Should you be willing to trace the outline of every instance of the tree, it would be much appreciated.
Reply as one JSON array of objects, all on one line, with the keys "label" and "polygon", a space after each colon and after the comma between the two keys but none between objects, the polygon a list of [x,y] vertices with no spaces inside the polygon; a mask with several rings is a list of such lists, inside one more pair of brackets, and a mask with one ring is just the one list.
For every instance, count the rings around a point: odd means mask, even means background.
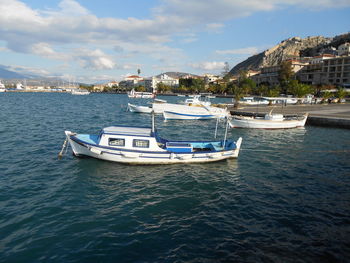
[{"label": "tree", "polygon": [[244,94],[244,92],[242,88],[238,85],[232,83],[231,82],[228,86],[229,91],[234,95],[234,101],[235,99],[234,107],[237,108],[239,104],[239,100],[243,98]]},{"label": "tree", "polygon": [[275,85],[275,86],[268,88],[266,95],[266,96],[271,97],[276,97],[281,93],[281,89],[280,85]]},{"label": "tree", "polygon": [[141,71],[142,70],[138,69],[137,70],[138,75],[140,75]]},{"label": "tree", "polygon": [[205,84],[203,79],[189,78],[187,79],[180,79],[179,81],[179,85],[182,86],[186,87],[186,88],[189,92],[198,93],[196,92],[201,92],[205,90]]},{"label": "tree", "polygon": [[324,93],[323,91],[323,94],[322,98],[323,96],[322,102],[325,103],[327,99],[331,98],[333,94],[329,91],[325,91]]},{"label": "tree", "polygon": [[305,96],[306,95],[311,93],[312,92],[312,88],[309,85],[300,83],[299,82],[298,80],[292,80],[288,83],[287,87],[288,93],[292,94],[292,95],[297,97],[300,98]]},{"label": "tree", "polygon": [[339,88],[337,92],[336,91],[336,96],[338,99],[338,103],[341,103],[341,99],[342,101],[348,93],[344,88]]},{"label": "tree", "polygon": [[161,83],[157,83],[157,93],[163,93],[167,92],[171,90],[171,87],[167,85],[163,84],[165,83],[159,82]]},{"label": "tree", "polygon": [[292,69],[292,62],[290,61],[283,61],[280,66],[280,68],[278,78],[281,86],[284,93],[287,93],[288,84],[291,80],[294,75],[294,73]]},{"label": "tree", "polygon": [[147,89],[143,86],[140,85],[136,87],[135,90],[135,91],[140,92],[145,92],[146,90]]},{"label": "tree", "polygon": [[226,82],[228,82],[230,77],[230,67],[228,62],[226,62],[225,61],[223,70],[222,74],[223,80]]}]

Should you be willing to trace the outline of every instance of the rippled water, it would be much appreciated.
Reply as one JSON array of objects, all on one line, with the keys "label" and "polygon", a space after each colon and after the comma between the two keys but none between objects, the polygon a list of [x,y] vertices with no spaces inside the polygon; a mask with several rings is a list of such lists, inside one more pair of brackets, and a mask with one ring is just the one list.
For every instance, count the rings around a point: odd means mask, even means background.
[{"label": "rippled water", "polygon": [[[92,94],[88,96],[73,96],[69,94],[21,93],[0,93],[0,136],[2,140],[0,151],[0,262],[348,262],[350,255],[350,135],[348,130],[313,127],[277,131],[236,129],[229,132],[231,138],[243,137],[243,147],[238,159],[206,164],[195,164],[159,166],[130,166],[87,158],[79,159],[72,156],[70,150],[61,161],[56,158],[64,140],[64,130],[96,134],[100,128],[115,124],[144,126],[150,124],[150,116],[125,112],[125,106],[128,100],[125,95]],[[164,138],[176,138],[183,136],[190,139],[212,138],[216,121],[198,121],[191,123],[183,121],[164,121],[157,116],[157,127]],[[166,97],[171,101],[176,101],[177,97]]]}]

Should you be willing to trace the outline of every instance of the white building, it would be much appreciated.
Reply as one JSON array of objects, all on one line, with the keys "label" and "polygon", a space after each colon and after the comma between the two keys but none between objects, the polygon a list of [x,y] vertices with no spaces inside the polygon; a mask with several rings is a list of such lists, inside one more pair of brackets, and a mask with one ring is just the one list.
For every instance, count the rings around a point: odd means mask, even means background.
[{"label": "white building", "polygon": [[166,74],[162,74],[158,77],[152,77],[147,79],[146,78],[144,82],[146,90],[149,90],[156,94],[157,90],[157,85],[158,83],[162,83],[165,85],[173,87],[178,87],[179,85],[179,79],[173,78],[172,78]]},{"label": "white building", "polygon": [[210,74],[204,74],[203,77],[204,75],[204,79],[205,83],[210,84],[208,83],[213,83],[219,80],[220,78],[221,77],[216,75]]},{"label": "white building", "polygon": [[339,56],[346,56],[350,55],[350,43],[345,43],[339,46],[337,51]]},{"label": "white building", "polygon": [[107,83],[104,85],[110,88],[114,86],[119,86],[119,83],[116,81],[112,81]]},{"label": "white building", "polygon": [[119,82],[119,87],[127,89],[131,89],[135,87],[136,86],[140,85],[144,85],[144,78],[136,75],[133,75],[125,77],[123,81]]}]

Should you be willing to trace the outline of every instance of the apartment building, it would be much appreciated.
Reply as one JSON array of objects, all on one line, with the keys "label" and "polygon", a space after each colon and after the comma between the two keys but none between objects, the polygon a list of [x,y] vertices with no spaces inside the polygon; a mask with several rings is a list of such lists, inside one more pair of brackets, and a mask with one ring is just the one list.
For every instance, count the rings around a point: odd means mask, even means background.
[{"label": "apartment building", "polygon": [[156,93],[157,91],[157,85],[158,83],[162,83],[165,85],[173,87],[178,87],[179,85],[179,79],[170,77],[166,74],[162,74],[158,77],[153,76],[155,77],[148,78],[144,80],[144,85],[147,91],[152,91],[150,92]]}]

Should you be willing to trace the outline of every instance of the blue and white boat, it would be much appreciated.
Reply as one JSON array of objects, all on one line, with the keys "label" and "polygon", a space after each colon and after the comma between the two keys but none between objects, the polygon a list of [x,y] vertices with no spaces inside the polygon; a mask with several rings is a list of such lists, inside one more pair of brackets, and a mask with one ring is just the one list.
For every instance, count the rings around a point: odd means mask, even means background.
[{"label": "blue and white boat", "polygon": [[98,135],[84,134],[79,134],[69,131],[65,131],[66,139],[61,153],[62,153],[68,141],[75,156],[87,156],[99,159],[116,162],[132,164],[160,164],[191,163],[210,162],[233,158],[237,158],[241,147],[242,137],[235,141],[226,139],[227,135],[227,126],[224,140],[202,141],[171,141],[161,138],[155,130],[153,123],[151,128],[147,127],[137,127],[115,126],[103,128]]},{"label": "blue and white boat", "polygon": [[[167,120],[177,119],[178,120],[202,120],[209,119],[218,118],[219,116],[215,114],[211,114],[209,111],[202,113],[191,113],[171,111],[164,111],[163,114],[164,119]],[[224,117],[226,116],[221,116]]]}]

